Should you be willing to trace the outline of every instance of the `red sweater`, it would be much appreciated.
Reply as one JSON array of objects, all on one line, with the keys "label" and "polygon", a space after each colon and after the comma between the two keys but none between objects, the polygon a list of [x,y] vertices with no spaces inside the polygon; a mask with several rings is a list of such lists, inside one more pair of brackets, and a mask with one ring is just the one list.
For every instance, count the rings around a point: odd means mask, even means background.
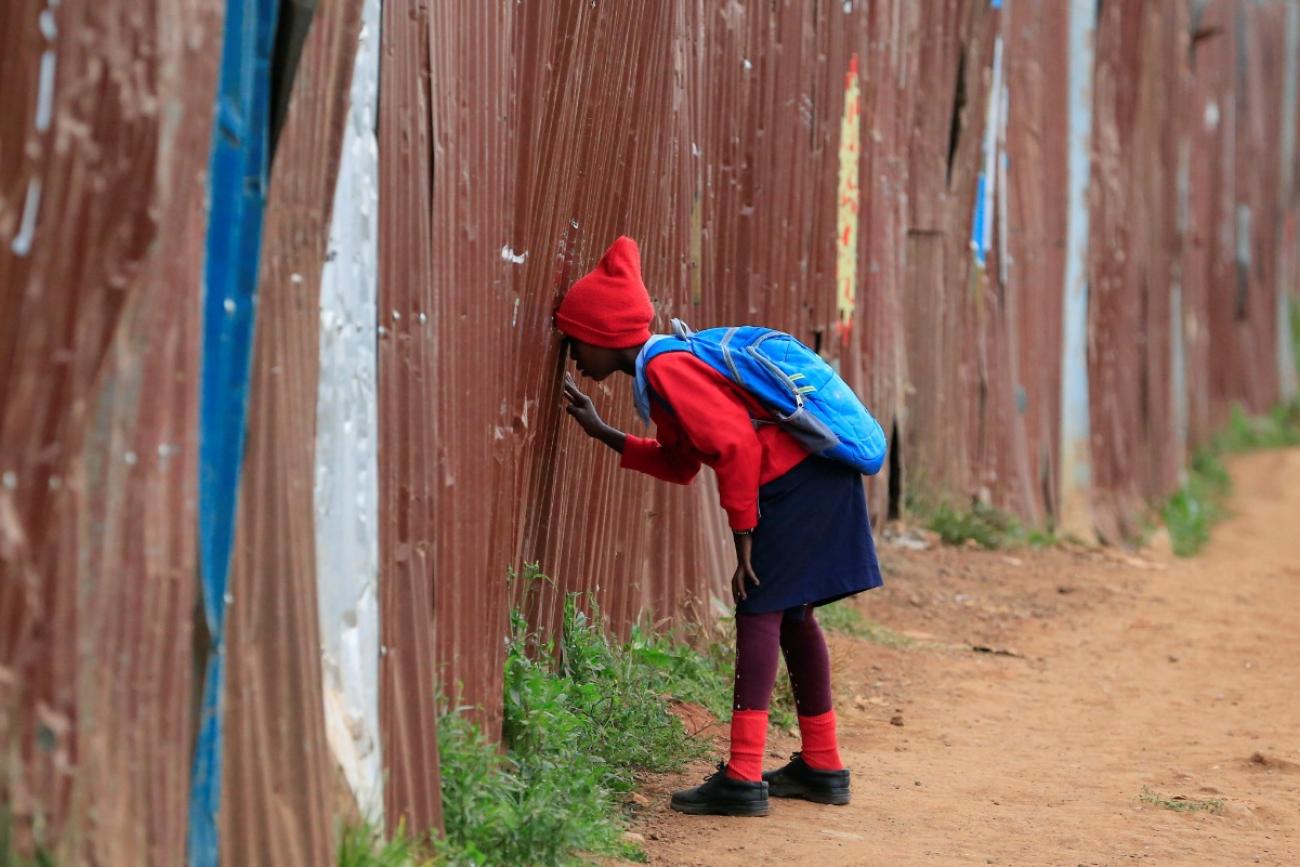
[{"label": "red sweater", "polygon": [[647,380],[654,393],[651,402],[651,418],[657,428],[655,440],[627,435],[620,465],[671,482],[689,485],[704,463],[716,471],[721,504],[733,530],[750,530],[758,524],[758,487],[783,475],[807,457],[807,451],[792,437],[772,424],[755,427],[751,419],[770,417],[749,394],[703,362],[686,352],[669,352],[653,358],[646,367]]}]

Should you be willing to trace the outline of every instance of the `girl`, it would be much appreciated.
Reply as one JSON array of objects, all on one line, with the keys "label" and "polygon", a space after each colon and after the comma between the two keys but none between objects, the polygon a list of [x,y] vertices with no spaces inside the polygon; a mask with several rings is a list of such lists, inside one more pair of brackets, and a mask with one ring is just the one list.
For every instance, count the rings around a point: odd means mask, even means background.
[{"label": "girl", "polygon": [[[554,315],[580,374],[599,382],[617,371],[637,377],[638,403],[655,423],[655,440],[629,435],[605,423],[568,372],[564,378],[566,409],[587,434],[621,454],[621,465],[670,482],[689,484],[703,463],[715,469],[721,503],[733,531],[737,564],[730,584],[736,605],[736,671],[729,761],[700,786],[673,794],[671,807],[685,813],[760,816],[768,813],[768,796],[801,798],[830,805],[849,803],[849,775],[838,755],[827,646],[813,611],[817,606],[881,585],[860,473],[851,467],[810,455],[796,440],[768,420],[766,410],[743,389],[688,352],[662,352],[647,362],[642,352],[653,339],[648,329],[654,314],[641,275],[638,247],[629,237],[619,237],[594,270],[573,284]],[[778,648],[784,653],[798,712],[802,749],[780,770],[762,773],[769,703],[777,672]]]}]

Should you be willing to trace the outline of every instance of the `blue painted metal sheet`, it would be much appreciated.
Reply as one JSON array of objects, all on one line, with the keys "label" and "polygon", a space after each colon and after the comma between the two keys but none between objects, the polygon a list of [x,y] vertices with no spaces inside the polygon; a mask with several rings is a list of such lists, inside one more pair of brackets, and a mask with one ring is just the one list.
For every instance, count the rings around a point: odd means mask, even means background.
[{"label": "blue painted metal sheet", "polygon": [[254,322],[262,219],[269,161],[268,146],[270,75],[277,7],[275,0],[228,0],[211,156],[209,218],[204,267],[205,287],[200,418],[199,518],[200,578],[206,625],[211,637],[193,766],[187,850],[190,865],[218,865],[218,812],[220,804],[224,621],[231,546],[245,431],[245,411]]}]

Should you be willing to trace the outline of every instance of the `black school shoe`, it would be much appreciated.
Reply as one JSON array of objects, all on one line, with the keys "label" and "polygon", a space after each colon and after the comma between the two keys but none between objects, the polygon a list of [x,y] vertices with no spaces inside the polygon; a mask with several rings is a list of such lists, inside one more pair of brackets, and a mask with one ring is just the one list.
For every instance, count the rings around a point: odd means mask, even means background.
[{"label": "black school shoe", "polygon": [[727,775],[725,764],[719,762],[717,771],[708,777],[703,784],[695,788],[679,791],[672,795],[670,806],[676,811],[694,815],[765,816],[769,813],[768,784],[763,782],[737,780]]},{"label": "black school shoe", "polygon": [[779,769],[764,773],[763,780],[768,784],[770,797],[803,799],[816,803],[834,805],[847,805],[850,801],[850,772],[846,769],[828,771],[811,768],[803,760],[799,752],[792,754],[790,763]]}]

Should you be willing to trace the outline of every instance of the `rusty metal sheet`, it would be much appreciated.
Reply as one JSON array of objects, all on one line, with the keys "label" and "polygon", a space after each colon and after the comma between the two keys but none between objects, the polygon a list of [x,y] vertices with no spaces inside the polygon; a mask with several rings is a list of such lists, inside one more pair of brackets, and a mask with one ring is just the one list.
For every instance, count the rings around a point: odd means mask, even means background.
[{"label": "rusty metal sheet", "polygon": [[331,816],[336,782],[325,737],[316,577],[313,484],[320,325],[319,288],[360,20],[360,0],[324,5],[311,25],[276,156],[267,202],[249,397],[248,426],[232,562],[227,619],[228,651],[220,821],[222,862],[235,864],[318,865],[333,861],[335,824]]},{"label": "rusty metal sheet", "polygon": [[188,650],[194,597],[199,272],[204,222],[202,187],[220,31],[220,4],[194,0],[143,14],[130,3],[32,3],[5,9],[0,38],[0,394],[0,749],[18,761],[5,764],[0,800],[14,815],[19,850],[41,843],[62,863],[178,863],[183,861],[193,682]]},{"label": "rusty metal sheet", "polygon": [[1239,344],[1234,357],[1240,376],[1232,399],[1243,402],[1248,411],[1265,412],[1276,402],[1280,392],[1278,339],[1288,331],[1280,328],[1276,278],[1277,256],[1277,215],[1280,205],[1281,184],[1279,150],[1282,140],[1279,95],[1283,93],[1288,5],[1284,0],[1240,5],[1236,11],[1237,44],[1236,129],[1236,266],[1238,283],[1245,281],[1244,302],[1238,302]]},{"label": "rusty metal sheet", "polygon": [[1067,4],[1012,1],[1007,7],[1003,30],[1006,41],[1008,100],[1006,199],[1008,212],[1005,228],[1007,256],[1006,315],[1010,323],[1008,353],[1014,367],[1012,405],[1018,438],[1008,444],[1008,454],[1018,475],[1001,503],[1032,525],[1042,525],[1058,514],[1062,318],[1067,216],[1066,184],[1068,112],[1069,12]]},{"label": "rusty metal sheet", "polygon": [[1226,418],[1232,366],[1225,357],[1231,335],[1234,271],[1231,254],[1233,230],[1231,222],[1233,189],[1231,173],[1234,47],[1230,1],[1212,3],[1190,22],[1192,83],[1186,130],[1188,156],[1186,173],[1188,214],[1182,267],[1185,309],[1185,339],[1188,388],[1189,443],[1204,443]]},{"label": "rusty metal sheet", "polygon": [[1211,428],[1221,424],[1234,404],[1241,403],[1258,412],[1274,401],[1278,384],[1276,359],[1277,309],[1273,290],[1268,284],[1274,263],[1269,254],[1277,222],[1270,209],[1279,183],[1279,135],[1268,131],[1280,113],[1275,98],[1283,90],[1281,50],[1286,40],[1285,3],[1239,4],[1224,0],[1209,4],[1198,20],[1194,49],[1195,83],[1206,130],[1198,139],[1201,163],[1208,171],[1212,199],[1203,205],[1202,235],[1208,251],[1206,316],[1208,327],[1209,388],[1207,417]]},{"label": "rusty metal sheet", "polygon": [[1098,22],[1094,99],[1094,158],[1091,193],[1090,316],[1092,330],[1090,360],[1094,520],[1102,537],[1114,543],[1135,536],[1146,517],[1146,501],[1176,486],[1179,467],[1169,460],[1178,452],[1172,421],[1175,416],[1170,360],[1172,266],[1178,259],[1176,172],[1181,114],[1178,110],[1183,65],[1187,62],[1186,25],[1181,6],[1146,3],[1105,6]]},{"label": "rusty metal sheet", "polygon": [[[384,3],[381,31],[379,142],[379,326],[377,358],[379,504],[380,720],[383,755],[388,768],[384,801],[385,820],[390,831],[403,822],[413,832],[440,825],[435,693],[433,600],[435,544],[454,545],[456,523],[440,526],[434,521],[431,500],[441,481],[435,469],[440,447],[433,435],[433,419],[464,401],[466,396],[448,394],[449,401],[440,403],[431,355],[432,290],[431,221],[432,155],[430,103],[429,6],[424,0],[408,3]],[[501,636],[500,627],[480,619],[479,629]],[[487,576],[465,574],[453,577],[468,582],[488,581]],[[489,663],[473,672],[475,680],[488,672]]]},{"label": "rusty metal sheet", "polygon": [[906,254],[907,262],[902,308],[892,327],[902,329],[906,353],[905,408],[893,459],[903,467],[901,490],[928,498],[950,494],[966,501],[976,492],[980,444],[985,424],[978,401],[970,399],[981,392],[980,332],[984,325],[984,277],[973,263],[970,244],[993,77],[995,42],[1001,13],[979,0],[952,5],[921,4],[921,41],[946,59],[921,65],[911,143],[914,201],[911,205]]}]

